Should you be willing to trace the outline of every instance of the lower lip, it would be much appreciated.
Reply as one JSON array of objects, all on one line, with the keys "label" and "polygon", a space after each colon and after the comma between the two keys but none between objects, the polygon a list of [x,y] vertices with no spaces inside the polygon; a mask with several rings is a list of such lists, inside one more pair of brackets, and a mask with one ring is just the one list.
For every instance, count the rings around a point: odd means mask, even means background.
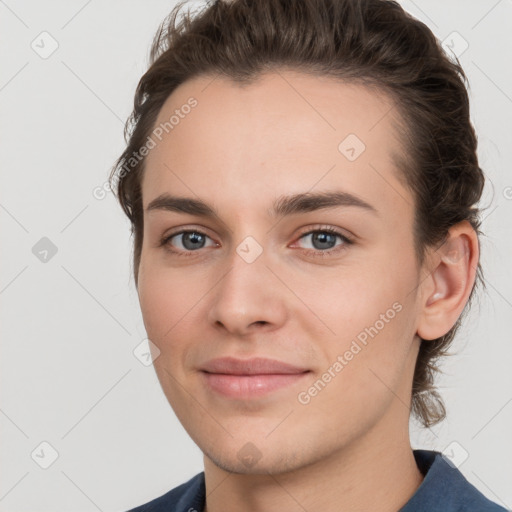
[{"label": "lower lip", "polygon": [[305,372],[297,374],[276,374],[242,375],[217,374],[203,372],[208,386],[213,390],[227,397],[242,399],[248,399],[261,397],[279,389],[285,388],[298,382],[304,378],[310,372]]}]

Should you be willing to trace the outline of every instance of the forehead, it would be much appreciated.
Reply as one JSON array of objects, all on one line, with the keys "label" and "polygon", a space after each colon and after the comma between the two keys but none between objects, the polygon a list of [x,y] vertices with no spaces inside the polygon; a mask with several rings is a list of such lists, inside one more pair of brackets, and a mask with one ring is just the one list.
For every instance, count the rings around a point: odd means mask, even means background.
[{"label": "forehead", "polygon": [[285,193],[300,193],[315,189],[343,189],[381,203],[412,202],[409,192],[403,188],[392,155],[401,153],[401,145],[395,130],[395,123],[400,120],[390,98],[377,90],[325,77],[317,77],[284,70],[263,75],[255,82],[242,86],[226,78],[202,76],[184,83],[169,96],[159,113],[154,129],[160,128],[160,138],[152,136],[156,144],[147,157],[142,185],[144,209],[153,198],[166,191],[189,196],[194,195],[218,204],[231,200],[236,205],[264,205],[264,198],[271,199]]}]

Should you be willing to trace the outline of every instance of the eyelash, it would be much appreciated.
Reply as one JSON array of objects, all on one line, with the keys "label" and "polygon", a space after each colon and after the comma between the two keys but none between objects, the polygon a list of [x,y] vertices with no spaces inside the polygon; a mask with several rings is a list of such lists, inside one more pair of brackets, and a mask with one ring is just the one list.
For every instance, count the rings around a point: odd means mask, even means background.
[{"label": "eyelash", "polygon": [[[298,239],[299,240],[308,235],[316,233],[329,233],[338,236],[342,241],[344,243],[333,248],[325,250],[306,249],[305,252],[310,256],[323,258],[332,254],[348,249],[346,248],[354,243],[351,239],[344,235],[336,229],[326,226],[327,227],[316,228],[312,230],[306,231],[299,236]],[[171,239],[178,235],[181,235],[189,233],[195,233],[210,238],[207,234],[197,229],[189,229],[172,233],[162,238],[159,245],[161,247],[165,246],[168,251],[177,256],[182,257],[192,257],[198,250],[193,251],[191,250],[182,251],[173,249],[169,243]]]}]

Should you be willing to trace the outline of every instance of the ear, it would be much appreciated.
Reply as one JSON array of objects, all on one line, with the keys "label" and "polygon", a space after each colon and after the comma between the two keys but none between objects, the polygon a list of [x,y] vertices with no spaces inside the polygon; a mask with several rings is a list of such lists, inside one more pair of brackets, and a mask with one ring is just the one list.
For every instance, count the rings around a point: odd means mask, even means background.
[{"label": "ear", "polygon": [[449,229],[445,243],[439,249],[432,249],[426,261],[429,261],[429,275],[422,283],[420,296],[421,300],[419,321],[417,329],[418,336],[425,340],[430,340],[438,338],[446,334],[455,324],[462,312],[468,300],[475,281],[479,255],[479,247],[477,234],[468,221],[463,221]]}]

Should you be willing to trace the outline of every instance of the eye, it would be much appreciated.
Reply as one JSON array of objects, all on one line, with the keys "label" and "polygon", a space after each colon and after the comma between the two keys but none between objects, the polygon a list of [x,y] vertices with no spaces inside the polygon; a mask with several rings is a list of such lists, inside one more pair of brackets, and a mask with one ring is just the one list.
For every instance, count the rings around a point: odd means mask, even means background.
[{"label": "eye", "polygon": [[197,230],[184,230],[165,237],[161,240],[160,245],[165,246],[171,251],[179,255],[187,255],[187,253],[194,252],[198,249],[206,247],[207,240],[212,240],[210,246],[215,246],[217,245],[209,236],[202,232]]},{"label": "eye", "polygon": [[320,229],[312,230],[302,235],[299,240],[306,240],[306,248],[310,254],[322,256],[343,250],[354,242],[338,231],[332,228],[322,228]]},{"label": "eye", "polygon": [[[323,227],[317,229],[311,230],[301,235],[298,240],[307,242],[302,247],[309,255],[321,257],[344,250],[354,242],[336,229],[329,227]],[[218,247],[217,243],[213,241],[210,237],[201,231],[195,229],[193,230],[184,230],[165,236],[160,242],[160,246],[164,247],[170,252],[178,256],[191,256],[195,252],[206,247]],[[209,245],[206,244],[210,241]]]}]

